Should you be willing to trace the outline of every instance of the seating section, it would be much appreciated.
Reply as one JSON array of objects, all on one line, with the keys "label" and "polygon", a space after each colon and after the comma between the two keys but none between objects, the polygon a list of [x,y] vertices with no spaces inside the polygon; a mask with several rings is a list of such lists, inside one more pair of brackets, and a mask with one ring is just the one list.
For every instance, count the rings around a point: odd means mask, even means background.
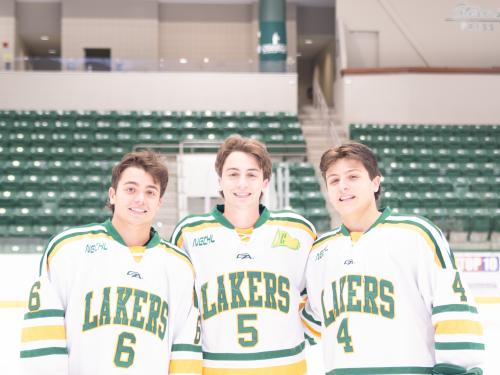
[{"label": "seating section", "polygon": [[[194,140],[211,141],[221,140],[233,133],[237,133],[264,141],[272,153],[289,155],[305,153],[305,143],[297,116],[285,113],[241,112],[145,112],[53,111],[0,111],[0,237],[12,239],[40,238],[37,244],[42,243],[50,236],[66,227],[92,221],[101,221],[110,215],[105,206],[105,199],[110,182],[111,168],[125,153],[139,147],[156,146],[163,152],[178,153],[181,142]],[[194,144],[186,144],[184,152],[215,151],[218,145],[204,147]],[[1,241],[4,245],[24,252],[24,242]]]},{"label": "seating section", "polygon": [[500,125],[407,125],[351,124],[350,129],[351,138],[370,146],[376,153],[383,176],[383,193],[381,204],[391,206],[402,212],[409,212],[428,217],[448,233],[454,231],[471,233],[478,232],[486,233],[488,240],[493,232],[500,232],[500,141]]},{"label": "seating section", "polygon": [[[320,186],[314,172],[314,168],[310,163],[304,162],[299,163],[288,163],[290,177],[289,192],[289,206],[300,213],[314,224],[317,231],[321,233],[331,229],[330,224],[330,215],[326,207],[326,203],[321,191]],[[275,163],[275,167],[279,167],[279,163]]]}]

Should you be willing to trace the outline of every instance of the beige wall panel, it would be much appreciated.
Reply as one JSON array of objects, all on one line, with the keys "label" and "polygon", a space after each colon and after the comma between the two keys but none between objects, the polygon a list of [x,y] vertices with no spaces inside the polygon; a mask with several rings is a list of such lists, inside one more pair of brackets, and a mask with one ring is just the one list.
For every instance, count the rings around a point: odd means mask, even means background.
[{"label": "beige wall panel", "polygon": [[[454,0],[423,0],[419,1],[409,0],[337,0],[338,17],[349,31],[379,31],[379,54],[381,67],[396,66],[469,66],[482,67],[499,66],[500,50],[497,45],[500,38],[500,3],[496,0],[480,0],[461,2]],[[479,22],[479,17],[472,15],[475,13],[481,14],[482,18],[488,18],[492,22]],[[347,31],[346,37],[348,58],[351,53]],[[459,14],[459,19],[451,22],[451,19]]]},{"label": "beige wall panel", "polygon": [[62,22],[62,54],[65,59],[82,59],[84,56],[84,48],[111,48],[111,55],[113,60],[129,61],[140,63],[155,69],[158,65],[158,47],[159,29],[157,20],[145,19],[99,19],[65,18]]},{"label": "beige wall panel", "polygon": [[[5,70],[5,62],[10,62],[12,70],[13,66],[15,54],[15,42],[16,38],[15,25],[15,19],[12,17],[0,17],[0,70]],[[8,48],[3,48],[3,42],[8,42]]]}]

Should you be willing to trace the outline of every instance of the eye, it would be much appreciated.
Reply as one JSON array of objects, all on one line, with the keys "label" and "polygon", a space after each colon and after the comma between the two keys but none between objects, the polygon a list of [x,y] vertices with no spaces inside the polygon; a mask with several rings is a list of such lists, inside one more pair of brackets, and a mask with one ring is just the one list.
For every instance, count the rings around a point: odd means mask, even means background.
[{"label": "eye", "polygon": [[151,197],[155,197],[157,194],[158,193],[154,190],[149,190],[148,192],[147,190],[147,195],[149,195]]},{"label": "eye", "polygon": [[328,185],[334,185],[338,183],[339,179],[337,178],[333,178],[331,179],[330,179],[326,182],[328,182]]},{"label": "eye", "polygon": [[352,180],[358,179],[360,177],[358,175],[354,174],[352,175],[351,175],[348,177]]},{"label": "eye", "polygon": [[130,186],[125,188],[126,192],[131,193],[133,193],[135,190],[135,188]]}]

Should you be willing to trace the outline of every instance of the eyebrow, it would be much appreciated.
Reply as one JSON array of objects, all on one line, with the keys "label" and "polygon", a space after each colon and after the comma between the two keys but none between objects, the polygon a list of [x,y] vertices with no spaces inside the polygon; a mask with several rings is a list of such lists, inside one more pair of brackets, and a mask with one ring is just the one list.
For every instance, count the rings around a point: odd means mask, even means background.
[{"label": "eyebrow", "polygon": [[[133,181],[128,181],[123,183],[125,184],[123,185],[127,185],[130,184],[135,186],[139,186],[139,184],[137,182]],[[146,188],[151,188],[159,191],[158,187],[154,185],[147,185]]]},{"label": "eyebrow", "polygon": [[[240,171],[240,169],[236,167],[232,167],[234,168],[229,168],[225,170],[227,171]],[[260,169],[256,168],[252,168],[245,170],[246,171],[260,171]]]},{"label": "eyebrow", "polygon": [[[349,173],[354,171],[356,172],[360,172],[361,170],[357,168],[352,168],[348,170],[344,173]],[[326,179],[327,178],[335,176],[340,176],[337,174],[334,173],[326,175]]]}]

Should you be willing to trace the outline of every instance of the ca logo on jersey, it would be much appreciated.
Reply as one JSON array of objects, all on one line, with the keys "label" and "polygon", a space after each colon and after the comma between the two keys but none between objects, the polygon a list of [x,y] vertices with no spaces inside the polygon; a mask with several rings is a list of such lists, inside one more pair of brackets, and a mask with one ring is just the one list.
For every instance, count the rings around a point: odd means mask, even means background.
[{"label": "ca logo on jersey", "polygon": [[251,255],[248,253],[239,253],[236,258],[239,259],[253,259]]},{"label": "ca logo on jersey", "polygon": [[283,246],[293,250],[298,250],[300,246],[300,244],[299,240],[291,236],[288,232],[278,229],[276,233],[273,241],[271,246],[274,247],[279,247]]},{"label": "ca logo on jersey", "polygon": [[204,246],[215,242],[214,238],[213,240],[213,235],[205,235],[207,236],[202,236],[194,239],[193,242],[193,247]]},{"label": "ca logo on jersey", "polygon": [[133,278],[143,279],[142,278],[142,277],[139,272],[133,271],[132,270],[127,272],[127,275]]}]

